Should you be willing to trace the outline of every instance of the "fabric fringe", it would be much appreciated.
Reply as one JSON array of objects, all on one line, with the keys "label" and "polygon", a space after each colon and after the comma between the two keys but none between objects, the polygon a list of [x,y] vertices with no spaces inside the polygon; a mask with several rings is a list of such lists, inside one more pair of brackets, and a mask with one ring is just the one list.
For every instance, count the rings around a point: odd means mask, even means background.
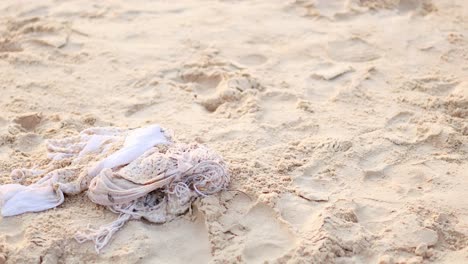
[{"label": "fabric fringe", "polygon": [[97,229],[94,229],[88,226],[87,230],[83,231],[78,231],[75,236],[75,240],[79,243],[83,243],[87,241],[93,241],[95,245],[95,249],[98,254],[102,248],[107,245],[114,234],[127,222],[133,217],[128,214],[120,214],[120,216],[114,221],[108,224],[102,226]]}]

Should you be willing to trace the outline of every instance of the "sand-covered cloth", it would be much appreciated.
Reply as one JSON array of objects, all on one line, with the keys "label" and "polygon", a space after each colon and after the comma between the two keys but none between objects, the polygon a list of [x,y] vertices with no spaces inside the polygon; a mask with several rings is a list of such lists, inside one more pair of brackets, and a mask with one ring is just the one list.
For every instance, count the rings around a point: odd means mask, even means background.
[{"label": "sand-covered cloth", "polygon": [[112,211],[121,214],[117,220],[96,230],[89,228],[84,232],[79,232],[76,236],[77,242],[94,241],[97,252],[108,243],[113,234],[129,220],[144,218],[149,221],[159,223],[169,221],[188,210],[196,197],[209,195],[218,192],[227,187],[229,180],[226,165],[220,156],[205,146],[195,143],[191,144],[175,143],[169,135],[158,125],[152,125],[147,127],[130,130],[110,127],[97,127],[84,130],[77,136],[47,142],[48,157],[51,161],[48,167],[42,170],[18,169],[12,171],[12,178],[18,180],[31,176],[43,176],[40,180],[31,185],[12,184],[0,185],[0,200],[2,216],[12,216],[30,212],[37,212],[53,208],[63,203],[65,194],[72,195],[88,190],[87,194],[94,203],[106,206]]}]

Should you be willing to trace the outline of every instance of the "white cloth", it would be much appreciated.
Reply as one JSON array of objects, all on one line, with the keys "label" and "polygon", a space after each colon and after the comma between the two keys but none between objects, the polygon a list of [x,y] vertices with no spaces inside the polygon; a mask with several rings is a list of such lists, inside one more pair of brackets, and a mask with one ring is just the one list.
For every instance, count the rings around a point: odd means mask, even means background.
[{"label": "white cloth", "polygon": [[[64,194],[59,185],[54,182],[56,178],[47,175],[36,183],[28,186],[17,184],[12,184],[0,185],[0,203],[2,216],[12,216],[30,212],[38,212],[53,208],[63,203],[64,199]],[[166,144],[168,141],[159,125],[152,125],[147,127],[131,130],[125,137],[125,141],[122,148],[101,161],[88,172],[89,176],[93,177],[97,175],[104,169],[112,169],[129,163],[136,159],[146,151],[158,144]],[[98,151],[104,142],[113,138],[116,135],[93,135],[86,137],[87,141],[83,145],[77,158],[89,153]],[[67,156],[73,156],[73,154],[65,153],[57,153]],[[53,157],[58,157],[61,155],[57,155]]]},{"label": "white cloth", "polygon": [[28,186],[24,186],[19,184],[9,184],[0,186],[0,198],[3,202],[1,213],[3,217],[12,216],[28,212],[37,212],[53,208],[63,203],[64,199],[63,192],[54,190],[51,179],[39,184],[33,184]]}]

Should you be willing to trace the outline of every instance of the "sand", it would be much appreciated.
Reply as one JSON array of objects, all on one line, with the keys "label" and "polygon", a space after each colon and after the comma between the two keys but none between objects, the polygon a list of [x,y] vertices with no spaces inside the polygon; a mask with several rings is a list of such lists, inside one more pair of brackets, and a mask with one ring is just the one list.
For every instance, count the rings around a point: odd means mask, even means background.
[{"label": "sand", "polygon": [[[192,212],[166,224],[156,225],[141,221],[132,221],[116,234],[111,243],[98,256],[91,243],[79,244],[72,238],[77,230],[114,221],[116,214],[94,204],[83,194],[67,198],[64,204],[53,210],[0,219],[0,263],[143,263],[468,263],[468,2],[461,0],[361,0],[149,1],[23,1],[5,0],[0,3],[0,184],[11,183],[10,171],[16,168],[45,166],[45,140],[73,135],[90,126],[140,127],[154,122],[171,129],[180,141],[204,143],[222,154],[230,167],[232,183],[229,191],[196,201]],[[21,182],[28,184],[37,180],[29,177]]]}]

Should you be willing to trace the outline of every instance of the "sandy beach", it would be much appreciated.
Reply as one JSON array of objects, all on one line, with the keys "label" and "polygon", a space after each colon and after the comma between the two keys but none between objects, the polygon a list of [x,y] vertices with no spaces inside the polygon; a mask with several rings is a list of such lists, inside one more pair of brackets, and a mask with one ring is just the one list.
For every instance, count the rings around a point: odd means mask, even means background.
[{"label": "sandy beach", "polygon": [[[10,173],[15,168],[40,168],[48,162],[45,147],[47,140],[72,136],[89,127],[104,126],[135,128],[155,123],[170,129],[179,141],[203,143],[222,155],[230,168],[231,182],[228,191],[196,200],[191,211],[166,224],[153,224],[146,221],[130,221],[112,239],[110,244],[97,255],[92,243],[76,243],[74,234],[89,225],[95,226],[111,222],[117,216],[104,207],[92,203],[84,193],[68,197],[60,207],[43,212],[0,218],[0,263],[380,263],[468,263],[468,0],[280,0],[88,1],[23,1],[5,0],[0,2],[0,184],[13,183]],[[22,179],[22,184],[32,184],[37,178]]]}]

